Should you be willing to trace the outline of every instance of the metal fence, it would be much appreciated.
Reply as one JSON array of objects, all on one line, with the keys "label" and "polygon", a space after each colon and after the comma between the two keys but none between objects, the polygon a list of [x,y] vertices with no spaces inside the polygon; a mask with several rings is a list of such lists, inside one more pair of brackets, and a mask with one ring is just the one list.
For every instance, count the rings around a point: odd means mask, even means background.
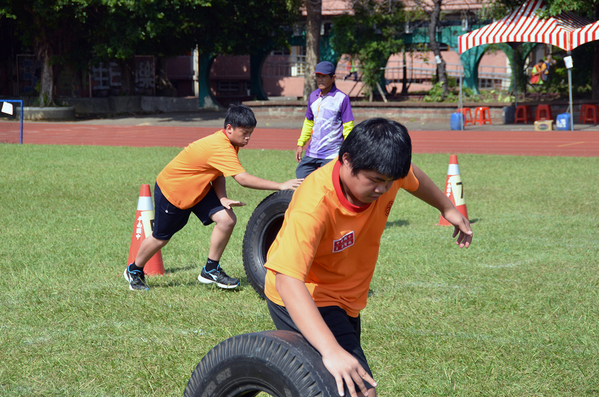
[{"label": "metal fence", "polygon": [[[480,65],[478,70],[479,84],[480,88],[505,88],[509,87],[511,79],[511,69],[507,66],[500,66]],[[263,68],[263,74],[270,77],[303,77],[305,70],[305,56],[296,56],[294,60],[286,61],[266,61]],[[431,84],[433,78],[436,74],[436,63],[420,61],[406,61],[406,67],[407,81],[411,83],[427,84]],[[385,69],[385,78],[389,84],[396,83],[401,83],[404,77],[404,62],[400,60],[398,61],[389,61]],[[458,79],[462,72],[462,64],[446,63],[446,68],[448,76]],[[340,77],[347,75],[347,69],[345,64],[338,64],[336,72],[337,76]],[[361,75],[358,65],[358,75]]]}]

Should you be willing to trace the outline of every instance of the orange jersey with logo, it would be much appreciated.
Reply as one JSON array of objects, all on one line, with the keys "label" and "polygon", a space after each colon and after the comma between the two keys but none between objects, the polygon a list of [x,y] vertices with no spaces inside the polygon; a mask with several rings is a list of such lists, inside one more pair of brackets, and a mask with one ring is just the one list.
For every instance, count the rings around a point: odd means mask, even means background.
[{"label": "orange jersey with logo", "polygon": [[357,207],[348,202],[342,192],[339,180],[339,170],[341,163],[336,159],[311,174],[297,189],[286,212],[282,226],[267,255],[265,289],[266,296],[277,305],[285,306],[275,287],[275,275],[279,273],[304,281],[317,306],[340,306],[352,317],[357,317],[366,304],[369,286],[378,256],[380,241],[390,211],[399,189],[414,191],[420,186],[411,168],[406,178],[395,181],[389,191],[379,197],[375,202],[363,207]]},{"label": "orange jersey with logo", "polygon": [[226,177],[246,172],[239,162],[238,154],[239,148],[232,145],[224,129],[211,135],[191,143],[178,154],[160,173],[157,178],[157,182],[163,194],[172,204],[181,209],[187,209],[192,207],[202,200],[211,187],[211,182],[221,175]]}]

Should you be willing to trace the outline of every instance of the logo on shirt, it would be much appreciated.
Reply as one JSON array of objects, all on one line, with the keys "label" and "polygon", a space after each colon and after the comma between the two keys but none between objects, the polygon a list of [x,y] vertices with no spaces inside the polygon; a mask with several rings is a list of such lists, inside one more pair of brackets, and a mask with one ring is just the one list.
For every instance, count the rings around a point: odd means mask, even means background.
[{"label": "logo on shirt", "polygon": [[385,216],[388,217],[391,209],[394,202],[393,200],[392,200],[388,202],[385,212]]},{"label": "logo on shirt", "polygon": [[333,252],[339,252],[353,245],[354,245],[355,240],[354,239],[354,233],[355,232],[351,231],[339,239],[333,241]]}]

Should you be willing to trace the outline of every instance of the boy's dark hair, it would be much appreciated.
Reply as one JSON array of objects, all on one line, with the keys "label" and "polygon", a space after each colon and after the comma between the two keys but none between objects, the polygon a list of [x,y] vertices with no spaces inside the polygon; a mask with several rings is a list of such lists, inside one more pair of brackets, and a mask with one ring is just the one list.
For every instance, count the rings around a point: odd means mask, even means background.
[{"label": "boy's dark hair", "polygon": [[394,180],[403,178],[408,174],[411,164],[412,147],[411,140],[406,127],[395,121],[382,118],[374,118],[362,122],[355,126],[342,144],[339,154],[339,160],[347,153],[352,166],[352,174],[356,175],[360,170],[373,171],[386,176]]},{"label": "boy's dark hair", "polygon": [[255,128],[257,122],[254,114],[252,110],[248,106],[244,105],[232,105],[228,108],[224,123],[224,128],[229,124],[234,128]]}]

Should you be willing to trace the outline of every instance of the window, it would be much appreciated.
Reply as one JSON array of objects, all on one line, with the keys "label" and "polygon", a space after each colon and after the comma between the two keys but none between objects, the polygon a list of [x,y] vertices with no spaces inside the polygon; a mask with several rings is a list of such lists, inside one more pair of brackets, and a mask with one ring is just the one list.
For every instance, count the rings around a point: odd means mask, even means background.
[{"label": "window", "polygon": [[290,49],[288,48],[285,48],[281,49],[273,50],[271,53],[271,55],[290,55],[291,53]]},{"label": "window", "polygon": [[239,82],[237,81],[218,81],[217,84],[217,91],[222,92],[238,92],[239,90]]},{"label": "window", "polygon": [[305,74],[306,60],[306,46],[291,46],[291,54],[290,58],[291,64],[291,76],[295,77],[299,76],[303,76]]}]

